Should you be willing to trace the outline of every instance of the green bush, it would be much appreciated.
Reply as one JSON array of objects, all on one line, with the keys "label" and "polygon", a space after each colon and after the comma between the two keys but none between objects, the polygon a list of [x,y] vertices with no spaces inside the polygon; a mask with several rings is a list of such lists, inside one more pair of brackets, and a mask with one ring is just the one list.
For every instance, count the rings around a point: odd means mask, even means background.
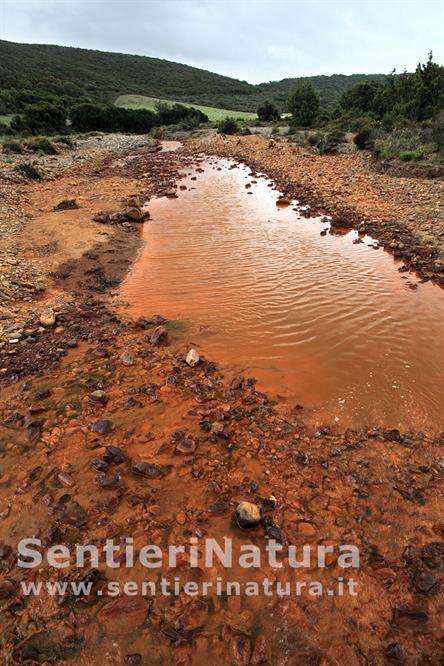
[{"label": "green bush", "polygon": [[300,85],[290,93],[288,100],[288,109],[292,114],[294,122],[300,126],[306,127],[312,124],[318,112],[320,103],[319,98],[314,89],[312,84],[310,82]]},{"label": "green bush", "polygon": [[418,161],[424,158],[425,156],[424,152],[420,150],[415,150],[417,151],[402,151],[399,156],[402,161]]},{"label": "green bush", "polygon": [[67,118],[65,109],[61,106],[56,105],[48,102],[40,102],[42,103],[30,105],[26,107],[22,116],[16,116],[10,125],[15,129],[21,131],[28,131],[34,134],[51,134],[63,130],[66,126],[66,122]]},{"label": "green bush", "polygon": [[22,154],[24,151],[24,147],[19,141],[11,139],[3,142],[3,147],[2,145],[3,152],[7,152],[17,154]]},{"label": "green bush", "polygon": [[217,126],[218,128],[218,134],[231,135],[238,133],[240,128],[238,124],[234,118],[230,117],[226,117],[226,118],[220,121]]},{"label": "green bush", "polygon": [[268,122],[280,119],[280,115],[279,111],[276,106],[267,100],[262,104],[258,106],[257,111],[257,116],[260,121]]},{"label": "green bush", "polygon": [[38,180],[42,178],[42,175],[36,167],[29,162],[25,162],[19,164],[15,166],[15,170],[23,176],[29,179]]},{"label": "green bush", "polygon": [[432,131],[430,127],[417,125],[409,127],[396,128],[391,132],[385,132],[382,130],[375,132],[374,151],[376,155],[386,159],[394,159],[399,158],[407,161],[421,159],[427,155],[436,152],[437,146],[432,139]]},{"label": "green bush", "polygon": [[25,147],[32,152],[45,154],[49,155],[53,155],[58,153],[57,148],[51,140],[46,137],[34,137],[34,138],[26,140],[24,142]]}]

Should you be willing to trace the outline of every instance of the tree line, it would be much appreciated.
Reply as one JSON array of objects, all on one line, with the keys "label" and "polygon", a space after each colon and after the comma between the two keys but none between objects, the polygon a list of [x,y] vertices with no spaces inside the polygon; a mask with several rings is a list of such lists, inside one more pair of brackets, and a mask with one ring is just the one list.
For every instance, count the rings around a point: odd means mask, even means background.
[{"label": "tree line", "polygon": [[101,131],[106,132],[119,132],[141,134],[147,133],[155,127],[166,125],[178,125],[184,129],[192,129],[199,126],[199,124],[208,122],[208,117],[200,110],[179,104],[169,105],[165,103],[159,103],[154,111],[139,109],[135,110],[122,108],[111,105],[100,105],[87,102],[76,105],[69,109],[65,106],[51,102],[46,101],[35,104],[25,106],[23,113],[14,117],[10,127],[12,132],[39,134],[52,134],[66,131],[68,127],[77,132]]}]

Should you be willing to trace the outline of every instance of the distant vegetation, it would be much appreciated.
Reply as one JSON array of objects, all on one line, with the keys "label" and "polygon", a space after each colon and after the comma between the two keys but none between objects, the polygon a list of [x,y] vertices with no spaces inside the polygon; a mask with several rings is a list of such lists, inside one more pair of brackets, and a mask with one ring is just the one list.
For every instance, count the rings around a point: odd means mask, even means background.
[{"label": "distant vegetation", "polygon": [[444,148],[444,67],[434,62],[430,53],[427,62],[419,65],[414,72],[397,75],[393,73],[382,80],[361,82],[352,87],[342,95],[336,108],[329,116],[317,112],[319,100],[313,87],[308,83],[299,85],[290,95],[288,104],[292,114],[292,125],[297,128],[315,126],[325,129],[309,136],[310,142],[322,153],[332,153],[337,151],[344,140],[344,131],[356,131],[355,144],[360,149],[371,149],[375,155],[386,159],[399,158],[405,161],[416,161],[435,154],[442,161]]},{"label": "distant vegetation", "polygon": [[302,81],[310,81],[320,98],[321,108],[330,111],[336,106],[342,94],[356,83],[373,79],[383,79],[382,75],[340,75],[287,79],[281,81],[255,85],[185,65],[149,57],[120,54],[60,46],[19,44],[0,40],[0,114],[21,113],[27,105],[43,101],[63,103],[64,107],[83,102],[111,104],[122,95],[137,95],[226,109],[255,112],[260,104],[269,99],[281,112],[285,111],[289,92]]},{"label": "distant vegetation", "polygon": [[[381,75],[326,76],[286,79],[281,81],[254,85],[181,64],[153,58],[54,46],[16,44],[0,40],[0,133],[13,139],[29,135],[67,135],[72,132],[113,131],[136,133],[159,132],[164,125],[190,131],[209,121],[217,124],[218,131],[224,133],[247,132],[246,122],[277,124],[283,112],[289,113],[290,133],[310,127],[310,143],[322,153],[333,153],[340,149],[346,132],[354,132],[356,148],[372,150],[375,155],[388,159],[398,157],[406,161],[415,161],[434,155],[443,160],[444,126],[444,68],[433,61],[432,55],[412,73]],[[36,142],[39,151],[50,151],[48,144]],[[10,142],[8,151],[20,150],[16,144]],[[30,147],[22,143],[23,150],[30,151]]]},{"label": "distant vegetation", "polygon": [[[171,100],[157,99],[158,98],[136,95],[120,95],[115,102],[116,106],[131,109],[137,109],[156,110],[159,103],[172,103]],[[256,114],[251,112],[230,110],[226,109],[211,107],[203,105],[196,105],[184,103],[184,106],[193,107],[205,114],[211,122],[216,122],[221,120],[228,116],[233,116],[238,120],[252,120],[256,118]]]}]

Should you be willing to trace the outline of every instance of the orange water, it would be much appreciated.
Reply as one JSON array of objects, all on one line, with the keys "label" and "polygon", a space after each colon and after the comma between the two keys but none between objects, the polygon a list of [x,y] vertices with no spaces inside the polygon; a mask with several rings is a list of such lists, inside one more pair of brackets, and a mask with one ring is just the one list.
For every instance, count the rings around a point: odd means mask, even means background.
[{"label": "orange water", "polygon": [[186,322],[185,337],[204,354],[234,374],[240,372],[258,378],[258,387],[273,396],[284,396],[290,404],[302,404],[317,422],[335,421],[348,426],[376,424],[404,428],[444,428],[444,291],[431,284],[421,284],[415,276],[397,271],[400,266],[385,251],[373,249],[374,241],[366,236],[359,245],[352,242],[358,238],[356,231],[343,236],[319,234],[330,225],[319,218],[304,219],[294,205],[281,209],[275,204],[279,195],[266,177],[252,177],[248,168],[210,157],[202,164],[204,172],[191,172],[179,183],[188,186],[176,199],[161,198],[150,202],[151,221],[144,226],[144,249],[122,289],[122,297],[130,302],[130,316],[159,314]]}]

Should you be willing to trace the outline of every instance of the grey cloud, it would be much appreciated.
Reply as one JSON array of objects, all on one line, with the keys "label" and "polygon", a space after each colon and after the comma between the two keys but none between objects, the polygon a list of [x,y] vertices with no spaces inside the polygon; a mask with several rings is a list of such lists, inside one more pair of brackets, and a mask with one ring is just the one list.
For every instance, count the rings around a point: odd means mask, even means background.
[{"label": "grey cloud", "polygon": [[51,43],[154,56],[186,63],[256,83],[298,75],[365,72],[389,72],[394,67],[411,69],[432,50],[439,61],[444,61],[444,6],[441,0],[401,2],[394,0],[331,1],[261,0],[204,0],[102,1],[21,2],[4,0],[1,9],[1,37],[13,41]]}]

